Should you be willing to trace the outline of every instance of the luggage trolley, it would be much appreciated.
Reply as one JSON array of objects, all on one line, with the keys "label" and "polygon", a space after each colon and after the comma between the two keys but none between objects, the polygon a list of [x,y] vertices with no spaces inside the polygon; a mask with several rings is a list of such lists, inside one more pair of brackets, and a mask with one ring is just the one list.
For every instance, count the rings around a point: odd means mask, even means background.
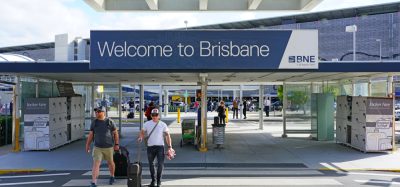
[{"label": "luggage trolley", "polygon": [[180,147],[181,147],[185,144],[186,144],[190,143],[195,144],[196,131],[195,126],[196,120],[194,119],[184,119],[181,124],[182,134],[180,143]]}]

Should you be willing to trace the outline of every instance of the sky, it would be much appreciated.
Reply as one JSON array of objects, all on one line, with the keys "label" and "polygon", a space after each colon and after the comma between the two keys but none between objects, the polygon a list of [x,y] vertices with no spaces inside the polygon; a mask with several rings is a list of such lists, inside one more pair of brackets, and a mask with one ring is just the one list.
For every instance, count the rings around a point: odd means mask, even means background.
[{"label": "sky", "polygon": [[[237,12],[225,13],[221,12],[203,13],[192,13],[188,12],[182,13],[171,13],[143,12],[139,13],[129,12],[97,12],[89,7],[83,0],[11,0],[7,1],[3,1],[0,7],[0,47],[4,47],[49,42],[53,42],[56,34],[68,33],[72,37],[78,37],[89,38],[90,30],[158,30],[180,28],[186,27],[184,21],[188,20],[188,27],[195,26],[246,20],[274,17],[292,14],[294,12],[267,13],[269,12]],[[400,2],[399,0],[325,0],[311,11],[314,12],[380,4],[394,2]]]}]

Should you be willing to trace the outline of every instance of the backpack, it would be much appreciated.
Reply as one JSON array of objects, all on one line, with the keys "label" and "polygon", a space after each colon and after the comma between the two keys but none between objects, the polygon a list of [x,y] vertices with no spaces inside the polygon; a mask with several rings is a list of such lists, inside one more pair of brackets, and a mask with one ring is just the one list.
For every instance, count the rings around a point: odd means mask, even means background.
[{"label": "backpack", "polygon": [[151,115],[151,111],[155,108],[153,107],[148,107],[145,112],[145,116],[148,117],[152,116]]}]

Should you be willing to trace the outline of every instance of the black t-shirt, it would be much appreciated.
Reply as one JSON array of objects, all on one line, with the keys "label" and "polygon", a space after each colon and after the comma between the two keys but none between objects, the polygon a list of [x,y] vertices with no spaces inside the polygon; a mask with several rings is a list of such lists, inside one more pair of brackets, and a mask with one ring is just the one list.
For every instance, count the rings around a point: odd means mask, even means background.
[{"label": "black t-shirt", "polygon": [[223,106],[219,106],[217,110],[219,118],[220,117],[226,116],[225,115],[225,107]]},{"label": "black t-shirt", "polygon": [[128,104],[130,108],[134,108],[135,106],[135,102],[133,101],[129,101]]},{"label": "black t-shirt", "polygon": [[90,129],[94,134],[94,143],[96,147],[103,148],[109,148],[114,146],[114,143],[113,136],[112,132],[116,130],[116,127],[114,123],[111,119],[105,118],[107,119],[103,120],[95,119],[92,123]]}]

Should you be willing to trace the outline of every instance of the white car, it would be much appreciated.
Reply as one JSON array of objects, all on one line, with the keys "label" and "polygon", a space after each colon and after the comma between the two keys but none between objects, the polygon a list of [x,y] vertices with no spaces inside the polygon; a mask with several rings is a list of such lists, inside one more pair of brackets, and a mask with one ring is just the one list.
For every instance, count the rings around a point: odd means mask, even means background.
[{"label": "white car", "polygon": [[400,109],[396,109],[395,112],[395,119],[397,122],[400,118]]}]

